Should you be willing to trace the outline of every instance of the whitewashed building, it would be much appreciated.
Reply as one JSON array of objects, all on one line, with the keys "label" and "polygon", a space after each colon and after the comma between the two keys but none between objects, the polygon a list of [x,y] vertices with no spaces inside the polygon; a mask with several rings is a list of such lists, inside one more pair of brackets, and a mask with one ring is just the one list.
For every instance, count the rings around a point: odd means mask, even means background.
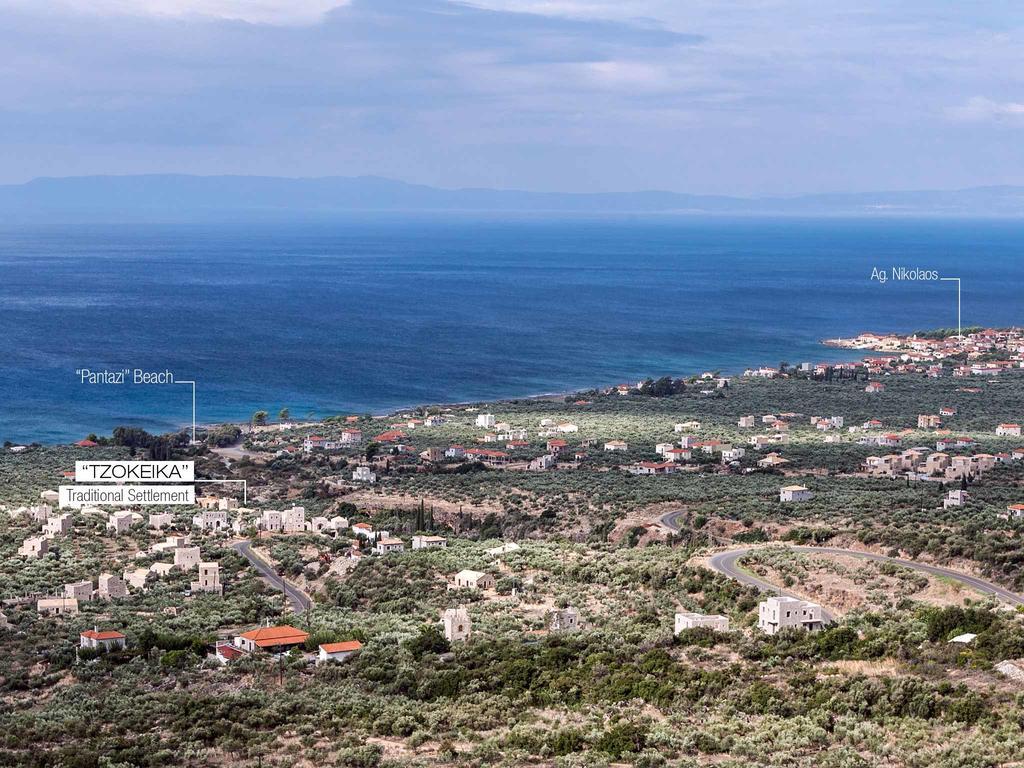
[{"label": "whitewashed building", "polygon": [[725,632],[729,631],[729,619],[721,615],[707,615],[691,612],[679,612],[675,614],[674,630],[674,634],[677,635],[683,630],[699,628],[706,628],[714,631]]},{"label": "whitewashed building", "polygon": [[469,640],[471,636],[472,628],[471,620],[467,609],[463,605],[456,608],[450,608],[445,610],[442,617],[442,622],[445,638],[450,642],[464,642]]},{"label": "whitewashed building", "polygon": [[759,604],[758,623],[758,628],[768,634],[775,634],[783,629],[793,628],[813,631],[823,628],[822,610],[820,605],[794,597],[782,596],[773,596]]}]

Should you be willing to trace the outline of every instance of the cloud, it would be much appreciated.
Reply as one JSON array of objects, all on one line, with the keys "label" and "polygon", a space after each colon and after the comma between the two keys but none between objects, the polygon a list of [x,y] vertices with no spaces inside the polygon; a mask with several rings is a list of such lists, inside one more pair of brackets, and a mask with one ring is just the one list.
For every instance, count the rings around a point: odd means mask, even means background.
[{"label": "cloud", "polygon": [[948,116],[957,121],[973,122],[1004,121],[1008,120],[1024,122],[1024,103],[1008,101],[998,102],[985,97],[975,96],[958,106],[947,109]]},{"label": "cloud", "polygon": [[[76,13],[100,16],[108,15],[196,18],[202,17],[239,20],[263,24],[308,24],[318,22],[329,10],[345,4],[348,0],[46,0],[50,13]],[[27,9],[38,5],[38,0],[0,0],[0,7]]]},{"label": "cloud", "polygon": [[[445,186],[486,185],[557,189],[665,188],[746,194],[1024,181],[1024,148],[978,138],[1017,118],[1017,102],[981,100],[975,94],[1013,94],[1024,25],[1024,9],[994,0],[938,10],[925,0],[864,0],[856,5],[795,0],[347,0],[0,0],[0,182],[77,173],[191,172],[299,175],[374,174]],[[974,121],[968,146],[957,121]],[[940,154],[957,162],[935,164]]]}]

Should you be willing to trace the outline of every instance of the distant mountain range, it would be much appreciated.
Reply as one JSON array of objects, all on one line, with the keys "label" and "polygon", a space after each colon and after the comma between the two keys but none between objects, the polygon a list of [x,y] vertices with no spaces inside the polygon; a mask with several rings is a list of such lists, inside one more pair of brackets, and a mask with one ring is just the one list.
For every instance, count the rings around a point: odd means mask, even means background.
[{"label": "distant mountain range", "polygon": [[551,193],[478,188],[444,189],[376,177],[291,178],[244,176],[139,175],[39,178],[24,184],[0,186],[0,224],[49,222],[164,222],[234,220],[324,219],[351,212],[483,212],[506,213],[632,213],[824,216],[1024,216],[1024,187],[996,186],[947,191],[918,191],[821,194],[748,198],[655,191],[612,193]]}]

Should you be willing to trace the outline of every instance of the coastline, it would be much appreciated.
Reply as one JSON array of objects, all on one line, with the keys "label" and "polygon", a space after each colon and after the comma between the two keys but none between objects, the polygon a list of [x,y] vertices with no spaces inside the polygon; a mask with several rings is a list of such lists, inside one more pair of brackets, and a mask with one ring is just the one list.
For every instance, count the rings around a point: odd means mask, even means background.
[{"label": "coastline", "polygon": [[[409,411],[432,408],[464,408],[470,406],[484,406],[519,401],[561,400],[571,395],[591,391],[601,391],[615,387],[624,382],[620,382],[525,395],[514,395],[492,398],[408,404],[384,410],[369,411],[370,417],[376,419],[388,418]],[[196,422],[197,429],[212,429],[228,425],[240,427],[244,434],[252,425],[250,420],[227,420],[210,422]],[[358,414],[339,412],[311,419],[307,418],[295,421],[295,426],[310,426],[323,424],[330,419]],[[724,376],[734,378],[742,375],[742,371],[736,372],[730,369],[714,368]],[[826,362],[837,364],[849,364],[859,362],[859,359],[838,359]],[[700,373],[672,375],[672,378],[687,379],[700,376]],[[191,428],[191,423],[181,425],[178,431],[183,431]],[[268,421],[267,426],[272,427],[282,422]],[[742,370],[749,370],[755,366],[748,366]],[[830,347],[822,341],[823,346]],[[652,376],[644,378],[658,378]]]}]

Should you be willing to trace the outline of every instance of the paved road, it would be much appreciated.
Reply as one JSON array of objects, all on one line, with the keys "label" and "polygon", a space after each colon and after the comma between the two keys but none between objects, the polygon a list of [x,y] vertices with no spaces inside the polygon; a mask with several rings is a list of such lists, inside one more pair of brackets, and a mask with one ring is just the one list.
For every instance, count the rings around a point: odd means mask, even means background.
[{"label": "paved road", "polygon": [[[838,548],[805,546],[788,546],[790,550],[804,554],[848,556],[884,563],[889,563],[938,577],[946,578],[983,594],[993,596],[1012,605],[1024,605],[1024,597],[995,584],[961,572],[937,566],[865,552]],[[744,547],[714,554],[710,561],[710,568],[742,583],[769,592],[781,592],[787,595],[791,594],[741,569],[737,561],[759,547]]]},{"label": "paved road", "polygon": [[[935,576],[949,579],[983,594],[993,596],[1012,605],[1024,605],[1024,597],[1000,586],[968,574],[946,568],[898,558],[894,558],[867,552],[828,547],[798,546],[788,546],[791,550],[806,554],[849,556],[885,563],[890,563]],[[763,591],[788,595],[793,595],[739,568],[737,561],[758,547],[742,547],[721,552],[712,556],[710,562],[711,568],[744,584],[755,587]],[[660,518],[660,522],[675,533],[680,531],[680,520],[686,509],[669,511]]]},{"label": "paved road", "polygon": [[290,602],[295,613],[300,614],[312,607],[312,601],[310,597],[296,586],[279,575],[273,567],[252,551],[251,543],[247,541],[241,541],[231,544],[231,548],[246,558],[253,567],[276,588],[283,589],[286,598]]}]

